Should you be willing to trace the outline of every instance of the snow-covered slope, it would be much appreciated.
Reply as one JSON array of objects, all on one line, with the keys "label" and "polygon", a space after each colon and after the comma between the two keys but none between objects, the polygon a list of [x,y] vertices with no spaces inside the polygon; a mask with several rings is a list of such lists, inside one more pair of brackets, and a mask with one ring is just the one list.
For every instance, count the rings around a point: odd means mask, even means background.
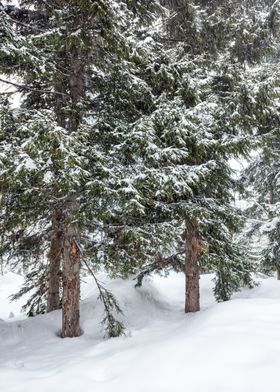
[{"label": "snow-covered slope", "polygon": [[[103,310],[96,300],[97,294],[91,281],[83,284],[82,325],[85,334],[79,339],[61,339],[56,336],[60,325],[60,311],[24,320],[20,319],[0,321],[0,391],[11,392],[75,392],[184,392],[279,392],[278,377],[278,370],[280,366],[280,283],[273,279],[264,279],[259,287],[237,294],[234,299],[226,303],[215,304],[211,291],[211,275],[205,275],[201,278],[203,311],[194,315],[185,315],[183,311],[184,289],[184,280],[182,274],[173,274],[167,279],[156,277],[150,282],[145,282],[143,289],[135,289],[132,281],[106,281],[107,286],[116,294],[124,311],[123,319],[127,328],[127,336],[113,339],[105,340],[99,323]],[[17,275],[9,274],[0,278],[0,288],[7,287],[0,291],[0,300],[2,318],[8,318],[10,311],[14,312],[17,318],[15,305],[7,305],[6,298],[10,290],[14,292],[21,279]]]}]

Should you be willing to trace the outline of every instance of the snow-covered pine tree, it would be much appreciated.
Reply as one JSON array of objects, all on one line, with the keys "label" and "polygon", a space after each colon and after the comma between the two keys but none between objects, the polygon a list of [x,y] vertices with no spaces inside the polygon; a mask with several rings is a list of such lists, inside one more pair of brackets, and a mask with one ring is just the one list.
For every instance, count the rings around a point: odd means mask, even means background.
[{"label": "snow-covered pine tree", "polygon": [[[1,143],[3,150],[1,158],[2,225],[5,238],[3,249],[14,256],[22,257],[19,245],[23,238],[29,238],[36,235],[36,244],[40,244],[40,259],[48,255],[48,311],[59,307],[60,262],[63,261],[63,298],[62,303],[63,317],[62,336],[76,336],[80,334],[79,317],[79,275],[82,244],[84,248],[83,258],[93,258],[95,254],[94,237],[99,244],[104,220],[115,197],[110,185],[110,177],[114,171],[121,172],[118,156],[111,153],[111,146],[114,142],[113,132],[117,122],[122,121],[119,112],[131,115],[142,110],[137,100],[142,90],[136,87],[134,78],[130,76],[128,53],[133,50],[134,40],[123,34],[139,13],[147,20],[151,19],[152,4],[130,2],[118,2],[105,0],[97,2],[88,1],[34,2],[22,1],[20,10],[12,9],[14,15],[28,14],[29,23],[18,22],[21,27],[17,33],[17,20],[11,19],[11,8],[2,8],[10,30],[18,36],[12,41],[7,35],[3,47],[9,61],[15,61],[11,74],[21,77],[22,101],[20,107],[15,109],[2,106]],[[121,333],[122,326],[107,312],[110,335]],[[110,293],[105,299],[106,290],[99,285],[101,297],[107,301],[105,308],[118,308]],[[115,89],[116,77],[124,77],[123,97]],[[128,107],[122,110],[127,101],[125,94],[135,90],[135,98]],[[26,65],[25,53],[34,55],[36,62]],[[23,58],[24,63],[11,56],[10,47]],[[32,247],[26,246],[27,254],[33,254]],[[44,23],[38,23],[39,15],[44,15]],[[5,73],[9,72],[4,61],[2,68]],[[109,122],[104,114],[108,108]],[[28,44],[20,45],[22,39]],[[36,263],[41,263],[37,256]]]},{"label": "snow-covered pine tree", "polygon": [[[252,132],[254,136],[254,145],[255,151],[248,166],[241,177],[242,186],[246,196],[251,196],[252,202],[246,212],[250,220],[247,238],[252,242],[252,235],[258,238],[260,251],[258,256],[255,256],[260,263],[259,267],[262,272],[268,273],[279,269],[279,228],[278,221],[279,185],[276,181],[279,175],[278,154],[279,118],[279,43],[280,21],[280,6],[279,1],[265,1],[259,4],[269,10],[268,17],[264,19],[265,13],[261,13],[263,25],[270,34],[267,38],[269,51],[259,67],[252,67],[250,74],[250,86],[244,92],[243,110],[245,125],[252,124]],[[268,35],[263,33],[263,37]]]},{"label": "snow-covered pine tree", "polygon": [[[126,128],[119,127],[119,136],[123,141],[118,147],[125,159],[126,167],[116,178],[117,193],[124,195],[114,210],[116,222],[114,233],[108,232],[114,240],[108,242],[105,254],[119,255],[118,259],[127,260],[127,265],[131,265],[130,260],[143,260],[144,265],[150,263],[139,276],[139,285],[145,273],[172,267],[186,271],[186,312],[199,310],[199,268],[216,272],[215,296],[219,300],[225,300],[242,285],[251,283],[250,272],[252,266],[244,257],[243,250],[234,242],[233,233],[238,230],[242,217],[232,204],[234,182],[232,176],[228,158],[248,153],[248,132],[254,127],[254,112],[250,112],[252,120],[246,110],[250,100],[244,94],[251,86],[246,67],[258,61],[273,48],[267,45],[270,35],[271,9],[266,8],[261,20],[256,17],[256,9],[248,11],[248,5],[224,2],[202,8],[198,2],[175,2],[176,8],[171,20],[171,28],[167,34],[162,33],[157,24],[150,31],[149,45],[146,38],[138,43],[138,50],[135,54],[142,65],[145,80],[153,98],[153,105],[149,105],[150,111]],[[174,26],[175,21],[180,25],[180,36]],[[185,10],[190,17],[180,19]],[[176,32],[175,37],[169,35],[171,30]],[[183,259],[180,253],[186,254]]]},{"label": "snow-covered pine tree", "polygon": [[280,279],[280,215],[279,210],[280,204],[280,183],[279,144],[279,127],[280,123],[279,112],[279,104],[278,100],[280,88],[279,81],[279,66],[278,59],[274,58],[274,62],[269,61],[263,68],[262,77],[258,84],[258,93],[254,103],[259,109],[257,119],[258,126],[256,129],[256,151],[242,176],[243,186],[248,189],[247,194],[251,196],[252,200],[250,207],[246,211],[251,223],[248,235],[257,234],[259,240],[262,244],[262,250],[259,259],[260,264],[259,267],[262,272],[269,273],[276,270],[278,279]]},{"label": "snow-covered pine tree", "polygon": [[[67,57],[69,61],[67,80],[64,86],[66,92],[57,90],[54,81],[58,74],[61,59],[56,58],[57,53],[51,44],[47,45],[46,38],[54,39],[52,32],[53,28],[58,28],[57,33],[63,25],[53,26],[48,23],[49,34],[42,30],[30,33],[25,37],[38,52],[37,59],[38,68],[34,65],[28,69],[20,67],[24,72],[20,75],[27,87],[24,92],[27,98],[20,108],[15,111],[9,124],[10,128],[8,150],[2,161],[6,168],[2,173],[2,188],[4,193],[5,211],[5,220],[9,220],[11,227],[10,234],[13,229],[28,230],[28,234],[40,231],[40,227],[47,227],[50,214],[57,216],[56,210],[60,210],[63,217],[61,232],[63,236],[60,247],[56,247],[54,262],[59,262],[58,252],[62,254],[64,271],[63,318],[62,336],[76,336],[80,335],[79,318],[79,273],[80,265],[78,245],[79,237],[77,229],[72,226],[74,207],[76,196],[75,189],[72,185],[82,173],[82,160],[77,163],[77,148],[80,147],[78,139],[71,135],[78,132],[78,126],[76,106],[82,98],[82,89],[80,79],[84,79],[84,73],[77,63],[86,60],[79,54],[73,53],[76,49],[74,39],[71,43],[71,32],[67,32],[70,36],[68,41],[59,34],[62,50],[68,45]],[[56,96],[68,96],[68,114],[66,124],[62,124],[58,117],[53,109],[57,107],[43,101],[51,100],[48,94]],[[58,300],[54,301],[53,295],[58,298],[59,284],[54,292],[54,284],[50,278],[50,303],[55,303],[58,307]],[[58,282],[59,263],[54,272],[50,262],[49,274]],[[2,126],[2,145],[7,146],[7,128]],[[45,99],[35,99],[47,85]],[[47,50],[49,56],[53,56],[54,61],[50,61],[51,67],[48,67],[48,61]],[[51,263],[53,253],[51,245],[50,258]],[[19,51],[24,51],[24,47],[20,47]]]},{"label": "snow-covered pine tree", "polygon": [[[247,110],[250,102],[244,62],[253,61],[238,55],[250,50],[256,27],[270,35],[271,30],[267,27],[272,15],[256,22],[244,10],[227,3],[202,7],[199,2],[178,3],[181,12],[172,10],[173,24],[185,9],[189,16],[179,30],[190,33],[173,37],[163,29],[164,19],[151,8],[149,2],[105,2],[96,2],[95,27],[86,29],[87,23],[79,24],[87,3],[36,3],[38,7],[32,7],[32,15],[45,15],[43,21],[37,16],[21,34],[28,43],[28,51],[14,45],[5,45],[23,56],[22,67],[14,68],[25,82],[23,87],[24,99],[19,110],[9,109],[4,105],[5,119],[1,137],[6,149],[2,162],[9,169],[1,174],[6,230],[6,248],[11,249],[11,237],[18,245],[18,239],[35,234],[44,248],[40,255],[61,255],[54,261],[53,286],[54,302],[57,306],[59,259],[64,259],[64,253],[54,251],[62,246],[60,236],[65,230],[66,211],[78,209],[75,215],[77,226],[82,234],[83,256],[94,261],[94,266],[102,265],[112,274],[126,276],[140,266],[147,271],[166,268],[186,269],[187,287],[186,311],[198,309],[198,260],[201,268],[216,271],[217,281],[215,293],[219,300],[228,299],[233,290],[250,281],[250,266],[242,259],[242,252],[233,242],[233,232],[239,228],[240,216],[231,204],[233,182],[228,164],[229,157],[246,152],[247,139],[239,136],[251,125]],[[84,89],[77,104],[73,105],[69,75],[72,71],[67,42],[70,47],[78,45],[86,59],[83,63]],[[36,54],[36,67],[28,67],[25,53]],[[194,305],[189,308],[190,284],[191,279],[195,285]],[[81,246],[75,237],[73,249],[80,252]],[[63,213],[62,226],[56,212]],[[118,327],[113,324],[111,330],[114,335]],[[73,5],[76,12],[67,14]],[[52,238],[50,250],[48,246],[50,233]],[[143,17],[153,25],[146,26]],[[33,254],[32,249],[28,246],[24,249]],[[242,39],[235,39],[238,30]],[[9,21],[14,34],[14,22]],[[190,255],[193,243],[196,250]],[[244,30],[252,32],[244,36]]]},{"label": "snow-covered pine tree", "polygon": [[[84,183],[86,159],[84,154],[85,147],[83,139],[84,131],[79,129],[85,112],[85,86],[86,68],[90,66],[90,56],[92,51],[91,36],[93,21],[96,16],[96,11],[91,4],[70,4],[63,2],[59,6],[54,2],[50,2],[46,5],[38,2],[34,5],[40,13],[45,11],[48,21],[44,29],[36,29],[26,36],[38,53],[39,67],[27,69],[21,77],[28,86],[29,93],[25,93],[25,99],[14,123],[14,139],[9,151],[11,160],[6,173],[5,186],[15,199],[14,203],[23,210],[20,225],[25,228],[38,230],[38,225],[43,221],[45,228],[51,217],[52,223],[51,247],[49,253],[49,283],[48,310],[52,310],[59,305],[59,283],[60,259],[63,259],[63,292],[62,311],[63,317],[62,336],[78,336],[80,332],[79,320],[80,272],[80,233],[75,216],[79,211],[79,192]],[[38,93],[46,86],[47,94],[43,97]],[[26,111],[21,110],[25,103]],[[14,204],[10,210],[15,211]],[[7,182],[11,180],[11,187]]]}]

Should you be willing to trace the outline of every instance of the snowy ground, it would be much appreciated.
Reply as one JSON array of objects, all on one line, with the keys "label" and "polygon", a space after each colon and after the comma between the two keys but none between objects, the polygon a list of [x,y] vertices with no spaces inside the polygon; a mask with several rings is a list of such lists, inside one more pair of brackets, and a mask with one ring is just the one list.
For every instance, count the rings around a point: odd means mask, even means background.
[{"label": "snowy ground", "polygon": [[[259,287],[235,295],[234,299],[226,303],[215,304],[211,291],[211,276],[206,275],[201,278],[202,294],[202,311],[195,315],[187,315],[183,314],[184,282],[182,274],[173,274],[167,279],[157,277],[151,282],[146,282],[143,289],[135,289],[132,281],[106,282],[119,299],[125,314],[124,318],[127,328],[127,337],[105,340],[99,324],[102,314],[101,306],[96,302],[96,293],[91,282],[83,285],[82,324],[85,333],[80,339],[60,339],[56,335],[60,325],[60,312],[23,320],[19,313],[19,304],[9,304],[7,297],[22,282],[20,277],[10,273],[0,279],[0,329],[0,392],[75,392],[234,392],[279,392],[278,373],[280,366],[280,283],[273,279],[264,279]],[[9,318],[10,311],[16,315],[13,319]]]}]

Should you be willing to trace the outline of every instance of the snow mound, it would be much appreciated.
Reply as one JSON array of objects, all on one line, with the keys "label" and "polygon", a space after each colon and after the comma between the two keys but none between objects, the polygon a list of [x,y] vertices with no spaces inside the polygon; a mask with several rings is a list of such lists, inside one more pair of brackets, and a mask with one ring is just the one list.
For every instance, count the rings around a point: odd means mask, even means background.
[{"label": "snow mound", "polygon": [[[153,280],[145,281],[143,288],[134,289],[134,281],[110,280],[105,277],[101,277],[105,284],[116,296],[124,312],[122,319],[127,329],[127,336],[106,340],[100,324],[103,312],[101,304],[97,300],[97,292],[91,279],[87,279],[82,286],[82,307],[81,318],[84,334],[80,338],[63,340],[57,337],[61,315],[59,311],[37,317],[9,322],[0,322],[0,389],[7,392],[52,392],[58,389],[62,392],[70,392],[78,390],[85,392],[110,392],[115,391],[132,392],[262,392],[266,390],[273,392],[279,392],[277,373],[280,363],[280,341],[278,335],[280,320],[280,283],[271,278],[263,280],[259,287],[236,294],[230,302],[215,304],[212,293],[212,275],[201,276],[201,289],[202,311],[196,314],[185,315],[183,311],[184,293],[184,275],[173,273],[166,279],[155,276]],[[10,286],[18,284],[21,279],[11,274],[1,277],[0,284],[1,306]],[[9,305],[3,313],[8,314],[13,305]]]}]

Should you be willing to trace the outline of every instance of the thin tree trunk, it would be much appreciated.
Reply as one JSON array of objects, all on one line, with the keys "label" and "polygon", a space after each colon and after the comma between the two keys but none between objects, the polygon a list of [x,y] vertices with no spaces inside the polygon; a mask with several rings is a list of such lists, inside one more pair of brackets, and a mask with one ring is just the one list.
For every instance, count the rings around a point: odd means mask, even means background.
[{"label": "thin tree trunk", "polygon": [[280,280],[280,270],[278,267],[277,270],[277,280]]},{"label": "thin tree trunk", "polygon": [[61,280],[61,268],[62,248],[63,244],[62,229],[62,213],[58,209],[54,211],[52,218],[52,230],[51,237],[50,250],[48,256],[48,288],[47,309],[47,313],[61,308],[60,294]]},{"label": "thin tree trunk", "polygon": [[206,249],[205,245],[201,239],[198,229],[195,223],[191,221],[187,221],[186,224],[185,251],[185,277],[186,281],[185,304],[185,313],[200,311],[199,273],[199,259],[201,255]]},{"label": "thin tree trunk", "polygon": [[63,338],[68,337],[77,337],[81,335],[80,320],[80,308],[79,304],[80,298],[80,265],[81,261],[79,232],[76,226],[72,221],[75,213],[77,210],[77,203],[75,198],[69,198],[66,205],[67,210],[66,215],[66,222],[64,230],[63,255],[63,291],[62,314],[62,331],[61,335]]}]

